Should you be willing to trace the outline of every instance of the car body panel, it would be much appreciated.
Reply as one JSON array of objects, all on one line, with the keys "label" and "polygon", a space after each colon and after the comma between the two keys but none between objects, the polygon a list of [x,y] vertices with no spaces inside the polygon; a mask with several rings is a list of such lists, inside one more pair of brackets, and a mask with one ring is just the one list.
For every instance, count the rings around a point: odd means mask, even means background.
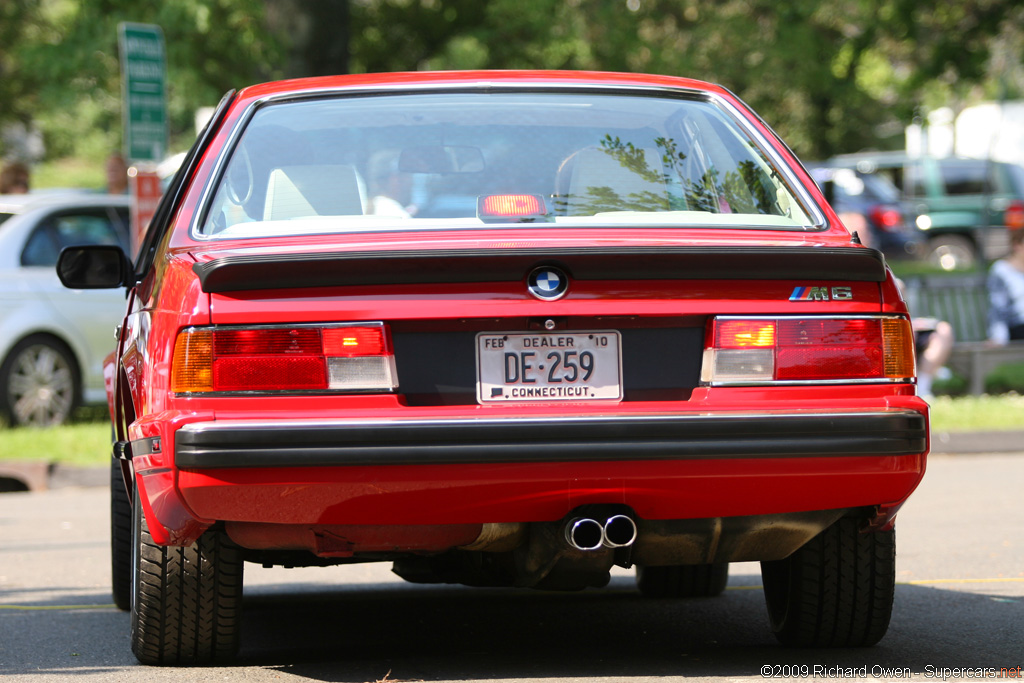
[{"label": "car body panel", "polygon": [[[235,95],[205,145],[186,166],[179,204],[170,208],[151,266],[144,255],[118,355],[108,373],[131,404],[119,419],[150,532],[158,544],[189,545],[213,525],[224,525],[259,550],[312,550],[323,558],[358,559],[358,551],[297,540],[320,525],[373,527],[374,539],[358,547],[370,553],[390,526],[396,547],[407,547],[407,527],[419,526],[432,540],[417,548],[438,551],[460,544],[476,525],[555,522],[581,505],[627,505],[642,521],[661,521],[827,512],[828,519],[866,508],[877,529],[886,526],[923,476],[928,445],[927,405],[916,396],[912,381],[781,386],[709,386],[697,377],[709,320],[714,316],[906,316],[908,311],[880,254],[855,243],[799,163],[763,122],[724,89],[682,79],[615,74],[508,72],[459,72],[313,79],[252,87]],[[211,201],[239,127],[274,102],[370,92],[481,92],[500,87],[554,91],[694,94],[714,99],[766,146],[815,218],[798,230],[745,225],[656,228],[619,217],[560,229],[561,223],[490,227],[484,230],[452,226],[423,234],[398,223],[363,232],[227,238],[202,233],[200,214]],[[417,403],[402,390],[417,340],[441,334],[429,356],[463,379],[472,376],[471,342],[479,332],[552,330],[618,330],[641,337],[651,328],[677,331],[696,346],[677,373],[690,379],[670,397],[621,400],[481,405],[462,386],[434,402]],[[182,330],[212,326],[332,324],[383,320],[396,342],[399,386],[393,391],[354,394],[220,396],[175,394],[170,387],[175,339]],[[558,265],[569,274],[569,292],[558,301],[542,301],[526,293],[528,272],[539,263]],[[646,436],[659,419],[673,424],[668,446]],[[561,426],[569,436],[537,441],[539,453],[519,443]],[[400,429],[411,430],[416,444],[386,446]],[[647,366],[644,390],[657,392],[657,363]],[[450,362],[442,351],[447,339],[460,343],[461,355]],[[294,446],[325,428],[332,442]],[[756,421],[769,425],[747,439],[735,435]],[[590,432],[621,435],[620,442],[596,440]],[[623,358],[629,368],[644,365],[641,353]],[[807,287],[821,290],[816,300],[796,296]],[[425,528],[449,525],[451,534]],[[470,444],[460,451],[450,439]]]},{"label": "car body panel", "polygon": [[82,376],[82,398],[88,404],[104,403],[103,358],[114,348],[114,327],[126,309],[122,292],[97,290],[69,290],[60,285],[51,260],[37,265],[22,265],[22,257],[29,239],[56,217],[87,215],[98,211],[104,213],[120,229],[127,230],[128,198],[75,192],[0,198],[0,211],[14,214],[0,225],[0,359],[5,358],[18,341],[35,334],[49,335],[67,345],[73,353]]},{"label": "car body panel", "polygon": [[957,235],[970,241],[984,259],[993,260],[1006,254],[1009,245],[1004,217],[1010,203],[1024,201],[1024,170],[1018,165],[989,160],[957,157],[936,158],[927,156],[915,157],[898,153],[866,153],[841,155],[829,160],[832,165],[856,169],[860,172],[884,176],[899,188],[904,199],[912,204],[920,217],[916,224],[925,237],[933,239],[943,235]]}]

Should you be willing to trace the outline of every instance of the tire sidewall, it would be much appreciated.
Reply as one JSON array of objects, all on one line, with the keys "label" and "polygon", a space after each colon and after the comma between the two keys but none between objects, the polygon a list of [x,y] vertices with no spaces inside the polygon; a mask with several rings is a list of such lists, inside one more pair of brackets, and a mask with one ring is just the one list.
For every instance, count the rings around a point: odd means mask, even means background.
[{"label": "tire sidewall", "polygon": [[142,512],[139,492],[137,485],[134,489],[132,508],[131,563],[130,575],[131,581],[129,594],[130,601],[131,626],[130,630],[132,650],[138,655],[142,646],[142,641],[140,629],[140,619],[141,561],[142,530],[145,520]]},{"label": "tire sidewall", "polygon": [[62,422],[66,422],[81,403],[82,386],[80,369],[76,357],[69,347],[59,339],[44,334],[34,334],[22,339],[12,347],[0,366],[0,415],[12,426],[20,426],[15,417],[9,394],[9,384],[15,361],[25,350],[37,345],[48,347],[58,353],[68,366],[71,376],[72,387],[71,392],[71,401],[67,414]]}]

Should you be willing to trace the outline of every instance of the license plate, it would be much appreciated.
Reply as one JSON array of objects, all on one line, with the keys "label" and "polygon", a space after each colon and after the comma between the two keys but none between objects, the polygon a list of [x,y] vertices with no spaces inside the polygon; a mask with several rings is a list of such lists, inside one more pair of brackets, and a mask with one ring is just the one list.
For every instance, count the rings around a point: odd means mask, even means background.
[{"label": "license plate", "polygon": [[505,334],[483,333],[477,335],[477,351],[478,371],[477,391],[479,403],[568,401],[579,400],[622,400],[621,377],[620,334],[615,331],[521,334]]}]

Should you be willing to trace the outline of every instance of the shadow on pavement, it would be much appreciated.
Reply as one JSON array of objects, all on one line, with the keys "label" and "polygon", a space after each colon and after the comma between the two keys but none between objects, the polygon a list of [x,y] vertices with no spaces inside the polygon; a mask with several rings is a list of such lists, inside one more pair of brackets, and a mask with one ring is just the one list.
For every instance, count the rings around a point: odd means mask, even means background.
[{"label": "shadow on pavement", "polygon": [[[869,679],[895,680],[906,668],[920,679],[942,667],[1020,667],[1020,626],[1024,621],[1024,600],[1014,584],[985,584],[985,593],[929,586],[899,585],[890,632],[878,647],[852,650],[793,650],[777,645],[770,633],[757,576],[739,576],[721,598],[658,602],[641,598],[628,578],[618,576],[606,590],[567,594],[526,591],[407,586],[403,584],[360,584],[326,591],[322,585],[258,586],[246,595],[242,647],[236,668],[252,668],[326,682],[472,680],[566,678],[631,680],[636,678],[713,676],[758,679],[764,665],[866,669]],[[71,591],[52,604],[34,601],[31,595],[0,593],[0,674],[93,674],[111,671],[155,672],[137,665],[129,650],[129,616],[108,605],[112,600],[106,592]],[[12,609],[12,597],[28,608]],[[1000,586],[1014,586],[1003,595]]]}]

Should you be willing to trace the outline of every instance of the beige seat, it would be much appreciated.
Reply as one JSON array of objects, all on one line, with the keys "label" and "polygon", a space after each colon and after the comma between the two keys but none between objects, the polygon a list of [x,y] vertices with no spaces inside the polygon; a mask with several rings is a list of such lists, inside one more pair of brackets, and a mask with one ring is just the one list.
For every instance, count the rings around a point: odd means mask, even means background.
[{"label": "beige seat", "polygon": [[660,152],[656,149],[638,150],[638,154],[620,153],[594,147],[578,151],[564,163],[561,172],[568,175],[568,182],[560,180],[560,184],[567,185],[567,195],[561,188],[559,193],[564,212],[568,215],[591,215],[596,213],[614,211],[665,211],[669,209],[669,197]]},{"label": "beige seat", "polygon": [[310,165],[306,166],[289,166],[275,169],[270,173],[262,220],[286,220],[296,218],[315,216],[360,215],[364,213],[364,204],[357,171],[351,166],[343,165]]}]

